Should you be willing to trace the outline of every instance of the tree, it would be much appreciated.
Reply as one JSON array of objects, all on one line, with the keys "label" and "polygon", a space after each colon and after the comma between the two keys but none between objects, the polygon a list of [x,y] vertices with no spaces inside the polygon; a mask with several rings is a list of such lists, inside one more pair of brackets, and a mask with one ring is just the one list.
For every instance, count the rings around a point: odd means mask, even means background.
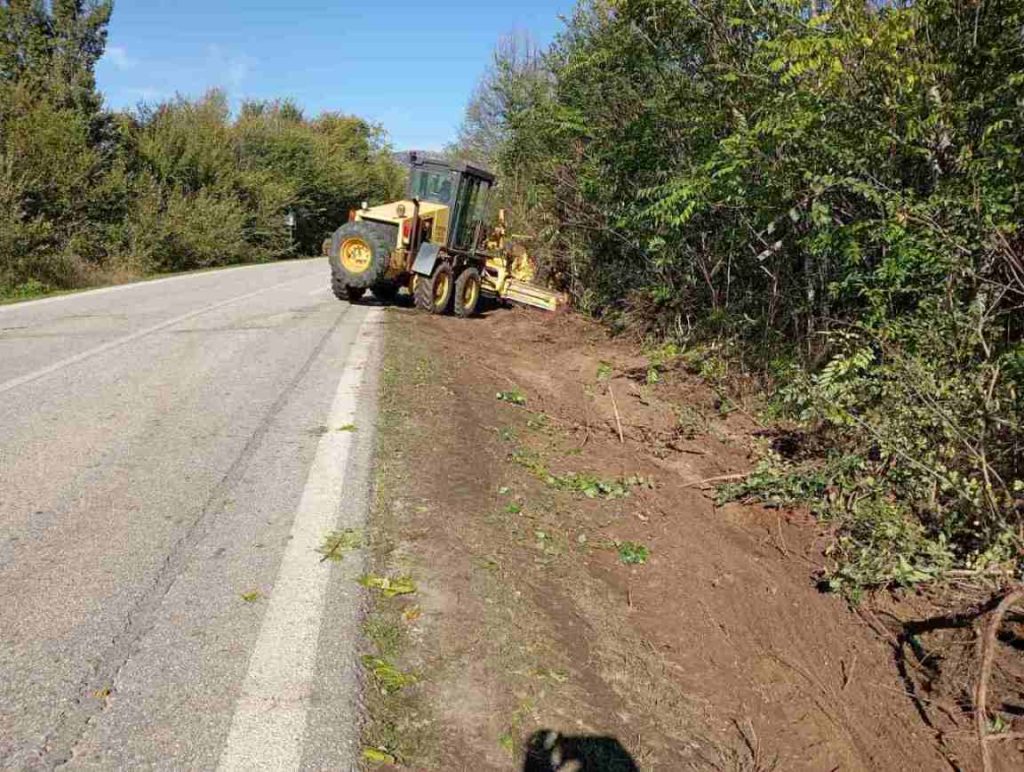
[{"label": "tree", "polygon": [[80,280],[101,257],[106,222],[96,219],[108,213],[112,199],[117,199],[119,180],[113,174],[117,152],[100,144],[110,126],[100,112],[101,98],[95,88],[93,69],[103,51],[112,3],[57,0],[49,4],[27,0],[0,2],[0,170],[2,190],[0,218],[5,228],[0,240],[0,286],[33,280],[62,287]]},{"label": "tree", "polygon": [[1024,385],[1024,241],[1019,223],[1024,219],[1024,132],[1019,106],[1024,98],[1024,51],[1019,44],[1024,2],[1009,0],[969,7],[946,0],[900,3],[716,0],[584,0],[534,67],[502,66],[504,43],[469,107],[463,146],[495,161],[522,209],[515,229],[533,228],[533,250],[583,307],[618,328],[692,347],[694,359],[731,359],[776,380],[778,405],[830,438],[838,462],[825,470],[839,504],[824,513],[846,525],[836,550],[847,562],[836,580],[864,584],[919,580],[955,563],[973,565],[1019,556],[1024,468],[1020,449]]}]

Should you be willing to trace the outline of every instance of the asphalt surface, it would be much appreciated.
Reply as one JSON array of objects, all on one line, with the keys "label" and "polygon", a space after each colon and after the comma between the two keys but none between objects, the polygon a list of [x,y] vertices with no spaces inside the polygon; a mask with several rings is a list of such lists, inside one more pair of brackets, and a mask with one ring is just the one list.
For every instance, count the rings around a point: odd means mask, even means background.
[{"label": "asphalt surface", "polygon": [[[380,308],[339,302],[330,294],[328,266],[319,259],[225,270],[0,307],[0,767],[13,769],[69,767],[206,769],[239,765],[226,751],[230,734],[245,741],[252,765],[270,768],[350,769],[358,749],[354,639],[357,616],[360,555],[325,563],[313,549],[290,549],[302,519],[328,494],[331,510],[308,522],[359,528],[365,517],[368,498]],[[244,691],[269,668],[278,670],[291,693],[265,696],[269,724],[257,730],[238,725]],[[311,565],[320,572],[296,622],[290,618],[291,599],[302,587],[279,592],[275,620],[268,621],[279,576],[308,577]],[[293,651],[275,651],[273,633],[302,629],[311,649],[293,654],[311,665],[291,673]],[[329,423],[350,408],[357,429],[339,440]],[[274,729],[273,710],[279,702],[301,721]]]}]

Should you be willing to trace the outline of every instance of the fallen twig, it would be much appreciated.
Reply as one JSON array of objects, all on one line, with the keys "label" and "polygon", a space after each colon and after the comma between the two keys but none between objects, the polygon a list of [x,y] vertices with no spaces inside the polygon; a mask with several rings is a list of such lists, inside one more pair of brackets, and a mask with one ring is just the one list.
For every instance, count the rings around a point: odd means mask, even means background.
[{"label": "fallen twig", "polygon": [[748,476],[748,473],[737,473],[735,474],[725,475],[707,478],[697,481],[685,484],[681,487],[698,487],[717,482],[722,482],[732,480],[742,479]]},{"label": "fallen twig", "polygon": [[777,528],[778,538],[781,545],[781,550],[785,557],[789,558],[789,550],[784,538],[781,523],[781,516],[777,516]]},{"label": "fallen twig", "polygon": [[620,415],[617,406],[610,382],[608,385],[608,391],[612,404],[620,443],[624,443],[624,439]]},{"label": "fallen twig", "polygon": [[843,674],[843,683],[840,692],[844,692],[850,684],[852,680],[852,675],[858,659],[857,655],[854,655],[850,665],[846,665],[845,660],[841,660],[841,667]]},{"label": "fallen twig", "polygon": [[583,403],[584,407],[585,429],[585,432],[583,440],[580,446],[581,449],[585,447],[590,438],[589,405],[587,399],[586,391],[584,388],[584,399]]},{"label": "fallen twig", "polygon": [[988,688],[994,656],[996,640],[1004,615],[1010,607],[1024,596],[1024,587],[1017,586],[1006,593],[992,612],[986,630],[978,635],[978,647],[981,666],[975,693],[975,724],[983,771],[988,772],[992,769],[988,743],[989,738],[1002,736],[988,734],[988,723],[987,706]]}]

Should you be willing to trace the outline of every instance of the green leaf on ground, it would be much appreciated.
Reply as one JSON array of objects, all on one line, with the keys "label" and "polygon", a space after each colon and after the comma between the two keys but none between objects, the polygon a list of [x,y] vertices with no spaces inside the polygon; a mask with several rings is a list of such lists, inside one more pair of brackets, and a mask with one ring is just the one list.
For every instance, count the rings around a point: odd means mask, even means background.
[{"label": "green leaf on ground", "polygon": [[397,758],[392,754],[383,749],[368,747],[363,749],[362,754],[362,758],[366,761],[376,764],[397,764]]},{"label": "green leaf on ground", "polygon": [[371,655],[363,655],[362,664],[372,675],[380,691],[385,695],[394,693],[417,682],[417,677],[413,674],[403,672],[385,659]]},{"label": "green leaf on ground", "polygon": [[349,528],[341,531],[332,531],[325,537],[324,542],[317,550],[322,556],[320,561],[331,560],[337,562],[343,560],[344,552],[359,548],[362,544],[362,533],[356,529]]},{"label": "green leaf on ground", "polygon": [[357,581],[365,587],[380,590],[385,597],[389,598],[416,593],[417,589],[415,582],[408,576],[402,576],[394,578],[367,574],[363,576]]},{"label": "green leaf on ground", "polygon": [[253,603],[261,599],[263,595],[261,591],[256,589],[239,594],[241,599],[247,603]]},{"label": "green leaf on ground", "polygon": [[527,401],[526,396],[517,388],[509,390],[497,392],[496,397],[499,401],[507,402],[511,404],[520,405],[525,405]]}]

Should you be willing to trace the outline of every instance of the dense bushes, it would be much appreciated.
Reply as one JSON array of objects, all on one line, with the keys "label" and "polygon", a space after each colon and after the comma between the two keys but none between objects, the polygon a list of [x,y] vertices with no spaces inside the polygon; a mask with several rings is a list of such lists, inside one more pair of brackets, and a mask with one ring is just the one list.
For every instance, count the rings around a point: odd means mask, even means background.
[{"label": "dense bushes", "polygon": [[843,588],[920,581],[955,566],[972,570],[1014,566],[1021,554],[1021,396],[1024,385],[1021,151],[1024,146],[1024,1],[1005,0],[973,5],[943,0],[891,4],[724,0],[585,0],[551,48],[540,54],[505,44],[473,103],[461,145],[498,165],[511,182],[505,189],[527,212],[550,271],[588,311],[644,335],[671,338],[765,373],[777,387],[773,408],[831,440],[832,457],[812,470],[793,469],[781,458],[765,462],[777,484],[802,473],[822,481],[813,505],[838,526],[832,583]]},{"label": "dense bushes", "polygon": [[[223,93],[214,91],[195,101],[179,98],[125,115],[103,111],[93,78],[93,66],[103,51],[111,3],[57,0],[48,3],[0,1],[0,296],[22,296],[45,290],[78,286],[129,276],[318,253],[320,242],[360,200],[391,198],[400,184],[400,170],[387,150],[381,130],[358,118],[330,113],[309,120],[289,101],[245,103],[234,117]],[[288,211],[297,216],[294,235],[284,223]]]}]

